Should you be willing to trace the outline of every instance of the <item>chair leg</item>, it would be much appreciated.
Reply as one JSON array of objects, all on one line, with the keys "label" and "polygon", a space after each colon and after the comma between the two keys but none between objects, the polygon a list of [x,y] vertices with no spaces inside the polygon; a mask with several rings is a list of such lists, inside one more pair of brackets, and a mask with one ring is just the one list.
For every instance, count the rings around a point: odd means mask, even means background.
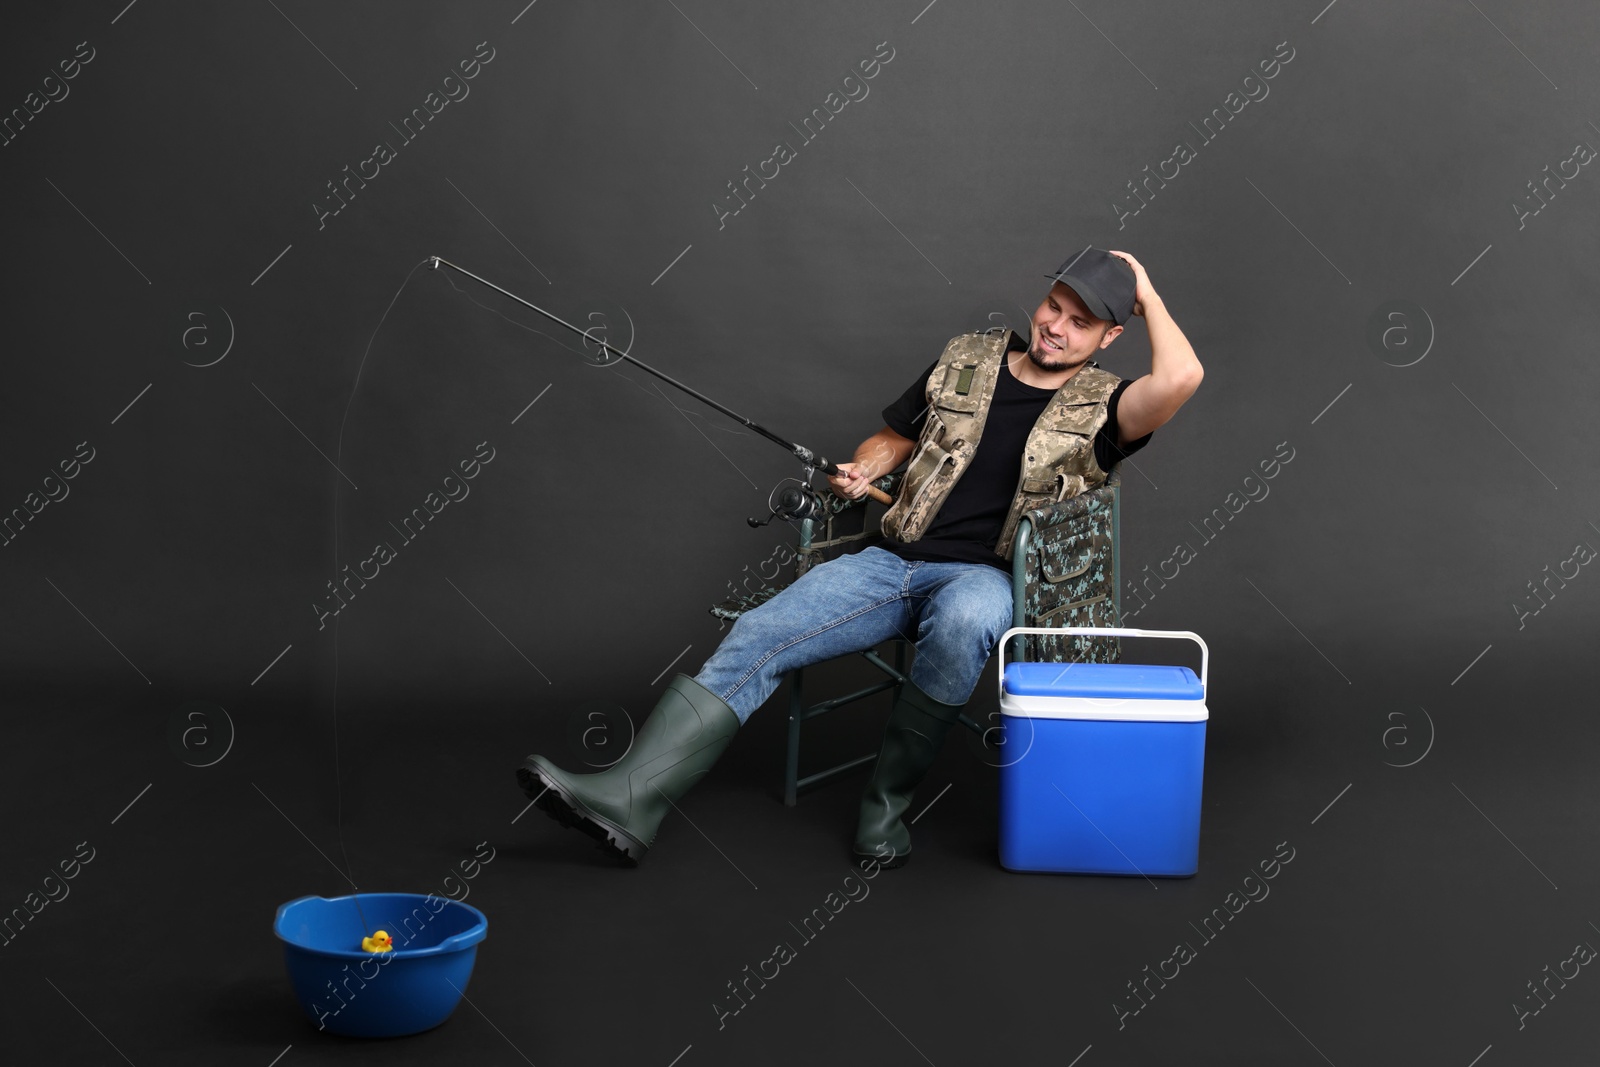
[{"label": "chair leg", "polygon": [[797,805],[799,752],[801,728],[804,712],[804,705],[802,697],[802,682],[803,668],[798,668],[790,673],[790,696],[784,789],[784,805],[793,807]]},{"label": "chair leg", "polygon": [[902,680],[895,685],[892,691],[891,709],[900,699],[908,677],[905,661],[908,641],[897,637],[894,641],[894,663],[898,676]]},{"label": "chair leg", "polygon": [[[795,807],[801,789],[815,788],[857,767],[877,759],[877,752],[871,753],[807,776],[803,782],[799,775],[800,743],[801,728],[809,710],[806,705],[803,684],[803,668],[796,668],[789,672],[790,689],[783,797],[784,806]],[[905,665],[909,645],[905,639],[895,638],[894,643],[894,666],[891,673],[898,679],[891,688],[894,700],[898,700],[906,682]],[[865,650],[866,658],[882,671],[891,672],[890,667],[871,650]],[[847,699],[841,698],[830,703],[840,706],[862,698],[863,694],[857,694]],[[825,709],[819,706],[817,713]],[[977,729],[976,724],[968,724]]]}]

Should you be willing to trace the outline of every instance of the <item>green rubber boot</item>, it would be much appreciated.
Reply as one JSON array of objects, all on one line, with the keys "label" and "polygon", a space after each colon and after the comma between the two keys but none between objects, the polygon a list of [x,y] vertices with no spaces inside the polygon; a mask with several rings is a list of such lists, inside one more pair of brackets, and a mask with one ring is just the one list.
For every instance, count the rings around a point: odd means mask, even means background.
[{"label": "green rubber boot", "polygon": [[880,752],[862,799],[854,850],[857,860],[876,859],[884,867],[901,867],[908,861],[911,848],[909,830],[901,819],[911,803],[914,791],[932,765],[951,725],[957,721],[964,705],[947,704],[930,697],[908,680],[904,683],[888,719]]},{"label": "green rubber boot", "polygon": [[692,678],[680,672],[674,676],[623,758],[599,773],[575,773],[561,770],[540,755],[530,755],[516,772],[520,786],[542,811],[565,826],[578,828],[627,865],[636,867],[654,841],[659,823],[682,794],[707,773],[729,744],[741,724],[733,709]]}]

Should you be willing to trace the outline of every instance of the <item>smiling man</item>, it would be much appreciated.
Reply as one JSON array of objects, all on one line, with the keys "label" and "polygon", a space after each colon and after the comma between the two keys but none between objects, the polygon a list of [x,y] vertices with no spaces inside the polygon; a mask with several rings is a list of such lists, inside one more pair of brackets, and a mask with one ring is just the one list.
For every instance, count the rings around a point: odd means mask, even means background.
[{"label": "smiling man", "polygon": [[[859,500],[871,481],[909,461],[897,498],[881,520],[883,542],[817,565],[771,599],[742,614],[697,675],[676,674],[624,757],[600,774],[571,774],[535,754],[519,770],[519,782],[545,813],[589,834],[628,863],[642,858],[674,802],[709,771],[745,720],[771,696],[786,672],[903,637],[916,643],[913,665],[890,714],[878,760],[863,796],[853,850],[856,858],[894,868],[909,858],[911,837],[902,817],[1014,614],[1010,568],[1013,534],[1026,511],[1102,486],[1119,460],[1143,447],[1197,389],[1204,374],[1194,352],[1132,255],[1089,247],[1046,276],[1053,283],[1033,315],[1027,340],[1008,328],[958,335],[895,403],[884,409],[885,428],[865,440],[829,481],[837,495]],[[1151,342],[1151,371],[1129,382],[1102,368],[1091,358],[1115,341],[1132,315],[1144,316]]]},{"label": "smiling man", "polygon": [[[1054,282],[1033,314],[1029,339],[1006,329],[958,336],[884,415],[887,426],[856,451],[861,477],[832,480],[840,494],[859,498],[866,482],[912,458],[895,504],[883,518],[884,548],[904,559],[929,562],[956,560],[985,563],[1010,574],[1011,538],[1025,511],[1100,487],[1117,461],[1141,449],[1197,388],[1203,373],[1195,355],[1133,257],[1090,247],[1047,276]],[[1145,315],[1152,343],[1152,372],[1129,382],[1100,367],[1092,358],[1119,337],[1131,315]]]}]

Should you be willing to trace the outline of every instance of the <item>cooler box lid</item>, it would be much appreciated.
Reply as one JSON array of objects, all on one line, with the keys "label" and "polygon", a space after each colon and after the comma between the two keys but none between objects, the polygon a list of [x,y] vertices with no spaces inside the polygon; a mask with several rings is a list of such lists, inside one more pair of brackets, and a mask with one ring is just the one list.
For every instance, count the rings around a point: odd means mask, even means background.
[{"label": "cooler box lid", "polygon": [[1005,693],[1013,696],[1080,697],[1108,699],[1204,700],[1204,687],[1191,669],[1185,666],[1111,663],[1063,663],[1011,662],[1006,665],[1003,686]]}]

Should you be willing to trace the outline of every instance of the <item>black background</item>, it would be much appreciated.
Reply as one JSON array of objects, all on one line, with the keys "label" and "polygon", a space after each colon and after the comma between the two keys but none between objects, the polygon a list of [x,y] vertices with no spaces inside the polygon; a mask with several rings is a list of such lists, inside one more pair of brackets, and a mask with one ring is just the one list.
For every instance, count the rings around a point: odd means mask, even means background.
[{"label": "black background", "polygon": [[[112,1],[7,11],[0,107],[9,115],[85,40],[95,56],[3,149],[7,365],[0,407],[0,514],[12,514],[83,441],[95,456],[0,552],[7,774],[0,914],[12,914],[83,841],[95,858],[0,949],[8,1063],[946,1063],[1590,1063],[1598,980],[1584,970],[1536,1015],[1528,984],[1599,936],[1590,655],[1600,611],[1591,567],[1534,601],[1530,585],[1599,540],[1595,455],[1596,199],[1589,167],[1537,205],[1528,184],[1599,137],[1592,4],[910,3],[178,3]],[[879,412],[954,332],[1024,317],[1044,295],[1044,273],[1088,243],[1136,255],[1207,370],[1201,390],[1124,470],[1123,567],[1131,582],[1162,569],[1181,541],[1196,551],[1131,622],[1202,633],[1212,654],[1200,874],[1184,881],[1009,874],[996,863],[995,770],[968,737],[950,741],[919,795],[914,863],[884,875],[722,1030],[712,1005],[844,877],[861,776],[781,806],[782,688],[667,823],[644,866],[627,872],[526,806],[511,771],[529,750],[577,765],[571,727],[597,708],[640,720],[674,671],[695,672],[722,636],[708,608],[794,534],[745,524],[798,465],[771,442],[632,365],[601,367],[531,311],[426,259],[441,255],[545,307],[628,340],[633,355],[785,437],[841,460],[880,425]],[[370,1043],[318,1034],[293,1004],[270,923],[277,905],[304,894],[440,888],[480,841],[495,849],[467,897],[491,919],[468,996],[447,1025],[416,1038]],[[1285,841],[1296,858],[1147,1008],[1117,1024],[1125,989]],[[324,630],[312,605],[484,440],[496,457]],[[887,701],[808,727],[807,769],[875,746]],[[894,56],[811,143],[791,129],[883,41]],[[409,145],[391,130],[483,42],[494,57]],[[1294,56],[1209,143],[1195,129],[1282,41]],[[720,229],[714,203],[781,140],[797,157]],[[320,228],[315,204],[384,139],[397,157]],[[1136,215],[1115,207],[1182,139],[1196,154]],[[1128,379],[1149,370],[1148,333],[1139,320],[1100,359]],[[809,693],[845,692],[874,674],[855,656],[808,672]],[[1206,542],[1201,521],[1251,486],[1270,488]],[[1245,480],[1286,441],[1294,456],[1266,483]],[[968,712],[995,710],[992,664]]]}]

